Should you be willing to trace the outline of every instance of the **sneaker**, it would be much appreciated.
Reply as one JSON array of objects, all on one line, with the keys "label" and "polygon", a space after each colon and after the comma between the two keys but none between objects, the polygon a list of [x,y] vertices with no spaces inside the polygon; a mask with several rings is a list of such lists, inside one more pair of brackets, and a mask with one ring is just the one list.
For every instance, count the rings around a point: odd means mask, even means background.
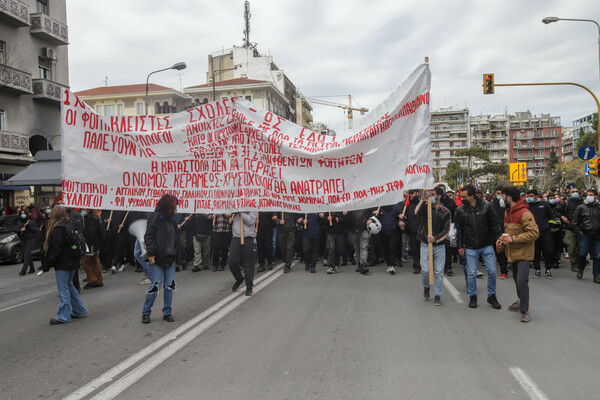
[{"label": "sneaker", "polygon": [[366,275],[368,275],[369,271],[369,268],[365,265],[362,267],[361,274]]},{"label": "sneaker", "polygon": [[545,272],[545,277],[548,279],[552,279],[554,278],[552,274],[550,269],[547,269]]},{"label": "sneaker", "polygon": [[536,271],[535,269],[534,277],[539,278],[541,276],[541,272],[538,268]]},{"label": "sneaker", "polygon": [[512,312],[516,312],[520,310],[520,302],[518,301],[516,301],[508,307],[508,310]]},{"label": "sneaker", "polygon": [[259,265],[258,270],[257,268],[257,272],[264,272],[265,270],[265,266],[263,265]]},{"label": "sneaker", "polygon": [[501,306],[496,297],[496,295],[492,295],[487,298],[487,302],[495,309],[501,309]]},{"label": "sneaker", "polygon": [[335,272],[333,268],[328,268],[326,272],[328,273],[326,274],[333,274]]},{"label": "sneaker", "polygon": [[144,278],[137,283],[144,285],[145,284],[150,284],[151,282],[151,280],[147,277]]},{"label": "sneaker", "polygon": [[50,325],[55,325],[66,324],[66,322],[61,321],[53,318],[53,319],[50,320]]},{"label": "sneaker", "polygon": [[470,299],[468,307],[471,308],[477,308],[477,296],[471,296]]},{"label": "sneaker", "polygon": [[394,266],[390,266],[388,269],[388,271],[391,275],[395,275],[396,271],[395,272],[395,268]]},{"label": "sneaker", "polygon": [[529,316],[528,313],[521,313],[520,322],[527,323],[528,323],[530,319],[529,320]]},{"label": "sneaker", "polygon": [[252,287],[247,287],[245,292],[245,296],[251,296],[253,294],[253,290]]},{"label": "sneaker", "polygon": [[163,316],[163,320],[164,320],[168,322],[174,322],[175,320],[173,316],[171,315],[173,314],[168,314]]},{"label": "sneaker", "polygon": [[356,268],[355,271],[356,272],[362,272],[363,266],[359,264]]},{"label": "sneaker", "polygon": [[424,287],[423,295],[425,300],[428,301],[430,298],[430,288]]},{"label": "sneaker", "polygon": [[117,267],[116,266],[112,266],[111,268],[111,272],[112,274],[116,274],[117,270]]},{"label": "sneaker", "polygon": [[478,271],[477,272],[476,277],[478,278],[482,278],[484,274],[482,272]]},{"label": "sneaker", "polygon": [[421,273],[421,272],[420,268],[415,268],[414,266],[413,270],[413,274],[417,274]]},{"label": "sneaker", "polygon": [[577,279],[581,280],[583,276],[583,270],[577,270],[577,271],[576,275]]},{"label": "sneaker", "polygon": [[244,278],[240,278],[235,281],[235,282],[232,286],[232,291],[234,291],[235,292],[244,281]]},{"label": "sneaker", "polygon": [[594,283],[600,284],[600,277],[594,277],[593,280]]},{"label": "sneaker", "polygon": [[314,266],[310,268],[310,273],[316,273],[316,269]]},{"label": "sneaker", "polygon": [[291,271],[291,266],[286,266],[288,265],[284,266],[283,272],[286,273],[292,272]]},{"label": "sneaker", "polygon": [[449,276],[453,276],[454,274],[453,269],[451,268],[447,270],[446,275]]},{"label": "sneaker", "polygon": [[502,273],[499,278],[499,279],[503,280],[507,279],[507,273]]},{"label": "sneaker", "polygon": [[335,267],[334,270],[335,273],[339,273],[340,272],[340,268],[339,267]]},{"label": "sneaker", "polygon": [[190,271],[194,272],[198,272],[201,271],[201,268],[197,266],[196,266]]},{"label": "sneaker", "polygon": [[150,324],[150,316],[148,315],[143,314],[142,317],[142,323],[148,324],[149,322]]},{"label": "sneaker", "polygon": [[574,272],[579,272],[579,268],[576,266],[571,266],[571,271]]},{"label": "sneaker", "polygon": [[125,270],[126,266],[125,264],[122,264],[118,271],[121,272],[123,272]]},{"label": "sneaker", "polygon": [[325,259],[323,259],[323,266],[326,267],[328,266],[327,260]]},{"label": "sneaker", "polygon": [[441,304],[441,300],[440,296],[435,296],[434,299],[433,305],[436,306],[440,306]]}]

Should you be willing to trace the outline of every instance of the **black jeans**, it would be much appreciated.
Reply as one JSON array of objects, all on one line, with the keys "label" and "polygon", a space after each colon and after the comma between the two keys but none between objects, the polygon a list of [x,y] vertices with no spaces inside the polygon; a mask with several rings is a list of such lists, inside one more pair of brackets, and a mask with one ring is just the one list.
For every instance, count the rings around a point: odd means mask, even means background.
[{"label": "black jeans", "polygon": [[413,268],[417,270],[421,271],[420,260],[420,242],[417,238],[417,233],[409,232],[409,239],[413,262]]},{"label": "black jeans", "polygon": [[340,258],[342,250],[343,244],[343,234],[339,233],[327,233],[328,262],[329,268],[339,267],[340,263]]},{"label": "black jeans", "polygon": [[231,241],[231,232],[213,232],[213,236],[212,240],[213,246],[213,267],[225,267],[227,264],[228,255],[228,251],[229,245]]},{"label": "black jeans", "polygon": [[305,269],[309,270],[311,269],[315,269],[317,261],[319,257],[320,238],[313,239],[309,239],[303,238],[303,248],[304,254],[303,256],[305,265]]},{"label": "black jeans", "polygon": [[[232,237],[229,256],[229,264],[230,270],[235,279],[238,280],[244,277],[247,289],[253,287],[254,270],[256,262],[257,251],[256,238],[252,237],[244,237],[244,243],[242,246],[240,238],[236,237]],[[243,262],[244,268],[244,273],[242,276],[240,266]]]},{"label": "black jeans", "polygon": [[271,229],[264,231],[259,231],[257,234],[257,249],[258,261],[259,265],[264,266],[265,260],[267,260],[268,264],[273,264],[273,247],[272,238],[273,234]]},{"label": "black jeans", "polygon": [[33,238],[22,241],[22,249],[24,258],[23,265],[21,272],[26,273],[29,266],[29,270],[33,272],[35,269],[34,264],[31,253],[35,246],[36,242],[36,238]]},{"label": "black jeans", "polygon": [[500,266],[501,272],[501,274],[508,274],[508,265],[506,255],[504,251],[500,252],[495,251],[497,261]]},{"label": "black jeans", "polygon": [[520,261],[516,261],[511,263],[513,272],[513,276],[516,286],[517,294],[520,304],[520,309],[522,313],[528,312],[529,304],[529,288],[528,284],[529,278],[530,261],[526,260],[522,260]]},{"label": "black jeans", "polygon": [[384,254],[384,258],[388,267],[391,266],[396,266],[396,260],[399,248],[399,236],[397,231],[393,231],[389,232],[382,232],[380,233]]},{"label": "black jeans", "polygon": [[549,231],[540,231],[538,239],[536,239],[535,244],[535,253],[533,263],[535,269],[538,270],[540,269],[540,259],[543,252],[545,267],[547,269],[551,269],[554,264],[555,254],[553,249],[553,245],[552,238]]}]

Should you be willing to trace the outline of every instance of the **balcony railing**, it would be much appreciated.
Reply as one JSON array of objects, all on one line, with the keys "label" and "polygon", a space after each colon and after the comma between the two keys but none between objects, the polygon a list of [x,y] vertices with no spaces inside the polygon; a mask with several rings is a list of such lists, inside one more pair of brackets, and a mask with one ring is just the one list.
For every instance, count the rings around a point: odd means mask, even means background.
[{"label": "balcony railing", "polygon": [[55,102],[60,103],[61,99],[61,94],[64,89],[64,87],[57,83],[49,80],[43,79],[33,79],[33,99],[41,101],[51,102]]},{"label": "balcony railing", "polygon": [[24,27],[30,25],[29,20],[29,6],[21,1],[17,0],[0,0],[0,21],[4,22],[12,26],[17,27]]},{"label": "balcony railing", "polygon": [[0,65],[0,83],[8,89],[13,92],[17,94],[32,94],[32,74],[10,67],[6,65]]},{"label": "balcony railing", "polygon": [[46,42],[56,45],[68,45],[68,30],[67,26],[63,24],[43,13],[35,13],[31,15],[30,21],[31,21],[30,33],[39,37]]},{"label": "balcony railing", "polygon": [[29,139],[28,135],[24,134],[0,130],[0,151],[5,152],[16,153],[21,154],[25,154],[29,152]]}]

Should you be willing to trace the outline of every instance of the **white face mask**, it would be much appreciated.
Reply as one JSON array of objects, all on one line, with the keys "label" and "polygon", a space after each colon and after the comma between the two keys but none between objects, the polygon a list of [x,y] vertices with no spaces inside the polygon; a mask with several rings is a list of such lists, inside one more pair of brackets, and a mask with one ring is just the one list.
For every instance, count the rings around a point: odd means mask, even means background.
[{"label": "white face mask", "polygon": [[585,200],[584,201],[585,204],[593,204],[595,200],[595,197],[593,196],[587,196]]},{"label": "white face mask", "polygon": [[501,207],[506,207],[505,201],[502,197],[499,201],[500,208]]}]

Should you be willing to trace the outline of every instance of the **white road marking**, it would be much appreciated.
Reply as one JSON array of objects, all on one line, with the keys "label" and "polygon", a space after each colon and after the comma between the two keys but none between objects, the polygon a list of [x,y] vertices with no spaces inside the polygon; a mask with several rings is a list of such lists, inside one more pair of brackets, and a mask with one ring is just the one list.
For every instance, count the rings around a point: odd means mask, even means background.
[{"label": "white road marking", "polygon": [[461,298],[460,293],[452,284],[448,279],[443,279],[443,284],[447,291],[454,299],[457,303],[464,303],[464,300]]},{"label": "white road marking", "polygon": [[[244,291],[238,291],[233,293],[174,330],[165,335],[150,345],[136,353],[98,377],[69,395],[63,400],[80,400],[107,383],[113,381],[114,378],[173,340],[170,345],[149,359],[146,364],[153,365],[149,370],[144,363],[97,395],[94,399],[111,399],[126,389],[158,365],[154,360],[160,358],[161,362],[172,355],[184,345],[188,343],[230,312],[241,303],[250,298],[243,295]],[[263,288],[279,277],[283,264],[262,275],[255,282],[255,294]],[[201,324],[178,339],[181,334],[200,323]],[[231,308],[227,303],[235,303],[235,307]],[[142,369],[146,372],[142,375],[138,372]],[[131,378],[135,372],[135,381]],[[232,302],[239,297],[238,301]],[[179,346],[180,341],[184,344]],[[118,392],[113,395],[107,394]],[[204,323],[200,322],[207,319]],[[194,332],[195,336],[190,335]]]},{"label": "white road marking", "polygon": [[517,367],[510,367],[509,370],[513,376],[519,383],[532,400],[549,400],[546,396],[524,371]]},{"label": "white road marking", "polygon": [[6,311],[11,309],[15,308],[28,304],[29,304],[37,301],[41,299],[39,298],[31,300],[22,303],[11,306],[1,309],[0,308],[0,312]]}]

